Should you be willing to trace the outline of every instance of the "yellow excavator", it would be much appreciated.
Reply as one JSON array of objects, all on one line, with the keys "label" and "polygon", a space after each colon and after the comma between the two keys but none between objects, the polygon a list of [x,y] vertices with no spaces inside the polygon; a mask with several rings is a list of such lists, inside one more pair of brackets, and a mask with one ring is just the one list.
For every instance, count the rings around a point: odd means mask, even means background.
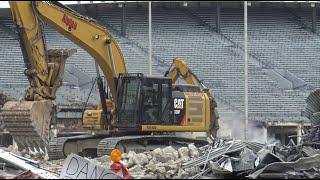
[{"label": "yellow excavator", "polygon": [[[51,159],[65,158],[70,152],[86,156],[98,156],[109,154],[112,149],[117,148],[125,152],[132,149],[139,151],[156,148],[162,145],[177,145],[185,143],[203,144],[207,141],[188,137],[178,137],[173,134],[177,132],[209,132],[214,138],[218,129],[218,119],[217,106],[213,96],[208,90],[191,71],[185,61],[175,58],[172,65],[163,77],[146,76],[142,73],[128,73],[123,55],[116,41],[108,31],[94,19],[80,14],[58,2],[54,1],[9,1],[13,19],[18,33],[24,61],[26,68],[25,73],[31,85],[26,91],[23,101],[9,101],[3,106],[0,116],[20,149],[35,149],[39,151],[47,151]],[[44,23],[48,25],[85,50],[91,55],[96,63],[97,81],[100,97],[97,110],[86,110],[83,114],[82,126],[90,132],[82,135],[68,136],[61,137],[57,136],[52,138],[50,128],[54,121],[55,113],[55,105],[54,100],[58,89],[62,84],[66,59],[77,51],[73,49],[59,49],[47,50],[43,30]],[[106,87],[99,72],[100,67],[106,79],[110,94],[106,94]],[[175,83],[179,77],[185,80],[188,85],[179,85]]]}]

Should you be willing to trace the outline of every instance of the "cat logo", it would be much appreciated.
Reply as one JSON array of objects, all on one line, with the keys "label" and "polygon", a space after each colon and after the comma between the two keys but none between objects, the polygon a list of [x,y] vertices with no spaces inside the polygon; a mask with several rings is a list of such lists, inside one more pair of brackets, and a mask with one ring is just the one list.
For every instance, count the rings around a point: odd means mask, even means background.
[{"label": "cat logo", "polygon": [[184,107],[184,99],[174,99],[174,108],[177,109],[183,109]]}]

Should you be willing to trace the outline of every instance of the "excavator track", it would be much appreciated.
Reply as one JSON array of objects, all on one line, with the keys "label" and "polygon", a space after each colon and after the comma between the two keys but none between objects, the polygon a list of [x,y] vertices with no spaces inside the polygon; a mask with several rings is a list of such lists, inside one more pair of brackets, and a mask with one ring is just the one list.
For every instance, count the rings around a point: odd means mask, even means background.
[{"label": "excavator track", "polygon": [[99,142],[97,151],[98,157],[100,157],[106,155],[110,155],[111,151],[116,148],[121,150],[124,153],[128,153],[131,149],[127,147],[128,143],[137,145],[141,145],[140,146],[136,146],[133,148],[137,152],[142,152],[148,149],[148,145],[147,142],[150,141],[157,141],[159,146],[155,145],[154,145],[152,149],[150,149],[149,150],[153,150],[161,145],[172,145],[177,142],[182,143],[193,143],[197,146],[202,146],[208,144],[208,142],[204,140],[193,139],[191,138],[178,137],[170,135],[145,135],[141,136],[132,136],[112,137],[104,138]]},{"label": "excavator track", "polygon": [[[100,140],[106,137],[106,135],[100,135],[82,134],[84,135],[79,135],[64,137],[59,137],[55,138],[49,142],[48,155],[50,160],[64,159],[71,153],[77,154],[82,156],[82,151],[88,148],[96,149]],[[85,144],[90,141],[95,141],[97,142],[95,146],[86,146]]]},{"label": "excavator track", "polygon": [[50,160],[64,159],[65,158],[64,149],[64,145],[67,140],[69,139],[67,138],[59,137],[61,138],[56,138],[52,140],[49,142],[48,155]]},{"label": "excavator track", "polygon": [[52,103],[49,101],[35,102],[21,101],[23,102],[14,101],[10,101],[5,104],[0,113],[0,118],[4,123],[6,128],[10,133],[17,144],[19,149],[20,150],[24,149],[28,150],[41,152],[45,152],[49,141],[49,126],[51,118]]},{"label": "excavator track", "polygon": [[[108,137],[110,135],[93,135],[88,134],[84,135],[79,135],[68,137],[59,137],[54,139],[50,141],[48,151],[48,155],[50,160],[63,159],[67,157],[70,153],[74,153],[80,155],[84,147],[79,147],[87,141],[93,140],[98,142],[97,146],[91,147],[92,148],[96,148],[97,154],[95,154],[99,157],[106,155],[110,155],[111,151],[116,148],[121,150],[124,154],[132,150],[138,153],[143,151],[152,150],[158,147],[170,145],[174,146],[178,145],[179,147],[186,144],[193,143],[197,146],[203,146],[209,143],[205,140],[201,140],[189,138],[179,137],[174,136],[170,135],[142,135],[140,136],[136,135],[130,136]],[[69,150],[72,149],[72,152]]]},{"label": "excavator track", "polygon": [[[116,148],[120,149],[124,153],[134,149],[137,153],[142,152],[148,150],[152,150],[162,145],[162,146],[175,144],[177,142],[189,143],[193,143],[200,146],[206,145],[208,142],[204,140],[200,140],[189,138],[178,137],[167,135],[150,135],[132,136],[110,137],[106,137],[107,135],[92,135],[86,134],[88,135],[80,135],[68,137],[59,137],[54,139],[50,141],[48,151],[48,155],[50,160],[62,159],[66,158],[70,151],[66,150],[71,147],[74,151],[73,153],[80,155],[76,150],[79,150],[78,143],[81,144],[87,140],[96,140],[99,142],[95,148],[97,148],[97,156],[100,157],[106,155],[110,155],[111,151]],[[147,141],[157,141],[157,145],[153,145],[149,147],[149,144],[143,144]],[[134,148],[130,148],[133,144]],[[74,144],[71,146],[69,145]]]},{"label": "excavator track", "polygon": [[97,150],[98,157],[100,157],[106,155],[110,155],[112,150],[113,150],[122,139],[118,137],[112,138],[114,137],[109,137],[111,138],[105,138],[100,141],[98,145]]}]

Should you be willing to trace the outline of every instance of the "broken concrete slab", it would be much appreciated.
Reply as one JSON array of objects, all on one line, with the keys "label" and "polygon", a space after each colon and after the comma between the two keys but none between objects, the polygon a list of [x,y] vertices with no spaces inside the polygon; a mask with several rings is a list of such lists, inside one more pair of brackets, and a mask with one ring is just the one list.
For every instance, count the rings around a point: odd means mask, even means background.
[{"label": "broken concrete slab", "polygon": [[134,166],[128,169],[128,170],[130,174],[133,178],[138,178],[145,177],[143,176],[147,173],[145,173],[145,169],[140,165],[134,165]]},{"label": "broken concrete slab", "polygon": [[172,146],[168,146],[162,149],[164,160],[165,158],[165,161],[173,160],[177,160],[179,158],[179,154],[178,154],[177,150],[175,150]]},{"label": "broken concrete slab", "polygon": [[145,176],[141,178],[143,179],[157,179],[157,175],[152,172],[147,173],[149,174],[143,175]]},{"label": "broken concrete slab", "polygon": [[199,151],[195,145],[193,144],[188,144],[188,148],[190,153],[190,157],[193,158],[199,157]]},{"label": "broken concrete slab", "polygon": [[246,148],[245,147],[241,153],[240,152],[240,156],[239,160],[232,160],[232,166],[234,171],[237,172],[242,171],[251,170],[255,168],[255,161],[257,157],[258,156],[254,154],[253,150]]},{"label": "broken concrete slab", "polygon": [[189,149],[186,147],[182,147],[178,149],[179,158],[183,161],[188,161],[190,159],[189,154]]},{"label": "broken concrete slab", "polygon": [[127,164],[128,169],[129,168],[133,166],[134,166],[133,156],[136,155],[132,153],[132,157],[130,154],[129,156],[128,163]]},{"label": "broken concrete slab", "polygon": [[141,153],[134,155],[132,159],[134,164],[143,166],[143,165],[147,164],[149,160],[148,159],[148,158],[145,154]]},{"label": "broken concrete slab", "polygon": [[157,169],[157,165],[155,164],[158,163],[154,160],[153,160],[149,161],[150,162],[146,165],[146,169],[154,173],[155,173]]},{"label": "broken concrete slab", "polygon": [[182,169],[180,168],[177,175],[172,178],[173,179],[184,179],[188,177],[188,173]]},{"label": "broken concrete slab", "polygon": [[154,150],[153,149],[152,154],[153,158],[157,161],[163,162],[164,161],[163,156],[163,152],[161,148],[158,148]]}]

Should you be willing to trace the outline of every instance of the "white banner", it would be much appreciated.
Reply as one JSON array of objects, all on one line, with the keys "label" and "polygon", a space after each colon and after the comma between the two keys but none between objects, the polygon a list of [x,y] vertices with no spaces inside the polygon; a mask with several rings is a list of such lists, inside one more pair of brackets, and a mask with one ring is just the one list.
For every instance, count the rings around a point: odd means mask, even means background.
[{"label": "white banner", "polygon": [[89,161],[75,154],[70,154],[65,161],[60,174],[60,177],[64,179],[123,179],[121,175],[115,173],[100,166],[93,164]]}]

